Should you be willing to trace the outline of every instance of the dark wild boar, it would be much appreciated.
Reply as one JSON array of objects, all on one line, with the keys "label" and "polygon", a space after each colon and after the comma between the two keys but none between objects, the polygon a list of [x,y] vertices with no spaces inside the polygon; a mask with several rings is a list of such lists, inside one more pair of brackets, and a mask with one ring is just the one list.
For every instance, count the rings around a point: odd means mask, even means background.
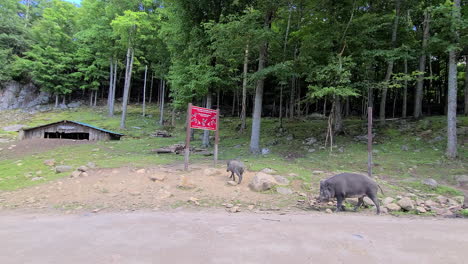
[{"label": "dark wild boar", "polygon": [[380,214],[380,208],[377,196],[378,188],[383,192],[376,182],[367,176],[359,174],[349,173],[343,173],[341,174],[335,175],[325,180],[320,181],[320,193],[319,202],[327,201],[331,198],[337,198],[337,207],[336,211],[344,211],[345,209],[343,202],[345,198],[352,197],[358,197],[358,204],[354,207],[355,212],[363,203],[363,197],[368,196],[376,206],[377,214]]},{"label": "dark wild boar", "polygon": [[242,181],[242,179],[245,168],[244,164],[240,161],[236,160],[231,160],[227,162],[227,172],[231,172],[230,179],[231,177],[234,182],[235,180],[235,175],[237,175],[239,180],[238,183],[239,185]]}]

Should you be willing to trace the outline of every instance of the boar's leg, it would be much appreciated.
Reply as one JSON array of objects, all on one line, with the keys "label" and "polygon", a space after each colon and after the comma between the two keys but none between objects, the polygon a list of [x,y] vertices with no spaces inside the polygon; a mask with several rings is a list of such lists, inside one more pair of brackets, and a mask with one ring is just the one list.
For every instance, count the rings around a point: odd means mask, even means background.
[{"label": "boar's leg", "polygon": [[235,180],[234,172],[231,172],[231,174],[229,178],[233,180]]},{"label": "boar's leg", "polygon": [[344,196],[340,195],[338,195],[336,196],[337,200],[337,207],[336,211],[338,212],[340,211],[344,211],[343,200],[344,200]]},{"label": "boar's leg", "polygon": [[239,173],[238,176],[239,180],[238,184],[241,184],[243,176],[243,173]]},{"label": "boar's leg", "polygon": [[356,210],[361,207],[363,203],[363,198],[365,197],[359,197],[358,200],[358,202],[354,208],[354,211],[358,211]]},{"label": "boar's leg", "polygon": [[372,194],[367,196],[372,200],[376,207],[376,214],[380,214],[380,207],[379,202],[376,196],[377,195]]}]

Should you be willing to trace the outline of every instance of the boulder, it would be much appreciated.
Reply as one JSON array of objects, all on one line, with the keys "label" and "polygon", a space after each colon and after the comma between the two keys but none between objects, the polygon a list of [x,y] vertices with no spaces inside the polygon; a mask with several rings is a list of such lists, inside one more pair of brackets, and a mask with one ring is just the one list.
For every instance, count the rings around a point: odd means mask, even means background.
[{"label": "boulder", "polygon": [[231,186],[235,186],[239,184],[235,181],[230,180],[232,181],[227,181],[227,185]]},{"label": "boulder", "polygon": [[364,197],[363,201],[365,206],[373,206],[375,205],[372,200],[368,197],[366,197],[368,196]]},{"label": "boulder", "polygon": [[404,210],[407,211],[413,210],[414,208],[414,204],[413,202],[410,198],[406,197],[405,197],[400,200],[399,200],[397,204]]},{"label": "boulder", "polygon": [[458,183],[460,187],[468,187],[468,175],[458,175],[460,176],[455,176],[455,178]]},{"label": "boulder", "polygon": [[274,178],[279,185],[289,185],[290,181],[286,178],[282,176],[278,175],[273,175]]},{"label": "boulder", "polygon": [[260,171],[261,172],[269,174],[274,174],[278,173],[273,169],[269,168],[265,168]]},{"label": "boulder", "polygon": [[448,203],[448,198],[444,196],[439,195],[441,196],[436,197],[436,199],[440,204],[444,204]]},{"label": "boulder", "polygon": [[80,166],[80,168],[79,166],[77,170],[82,172],[86,172],[90,169],[86,166]]},{"label": "boulder", "polygon": [[356,206],[358,202],[358,198],[346,198],[346,199],[345,201],[350,204],[354,206]]},{"label": "boulder", "polygon": [[44,163],[44,165],[51,167],[51,166],[55,166],[56,162],[55,159],[48,159],[50,160],[46,160],[42,163]]},{"label": "boulder", "polygon": [[426,200],[424,203],[425,206],[430,208],[432,209],[437,207],[438,205],[438,203],[434,201],[430,200]]},{"label": "boulder", "polygon": [[235,213],[240,212],[240,207],[238,206],[234,206],[230,208],[227,210],[231,213]]},{"label": "boulder", "polygon": [[68,108],[77,108],[81,106],[81,102],[77,101],[76,102],[72,102],[67,105]]},{"label": "boulder", "polygon": [[266,155],[270,154],[270,149],[268,148],[262,148],[261,153],[263,154],[261,155]]},{"label": "boulder", "polygon": [[424,207],[418,206],[417,205],[416,210],[418,213],[426,213],[427,211]]},{"label": "boulder", "polygon": [[449,198],[447,204],[450,206],[459,206],[459,203],[458,202],[454,200]]},{"label": "boulder", "polygon": [[72,170],[72,167],[71,166],[63,165],[59,165],[61,166],[56,166],[55,169],[56,173],[60,173],[67,172]]},{"label": "boulder", "polygon": [[76,170],[72,172],[70,176],[72,178],[76,178],[80,176],[81,175],[81,171]]},{"label": "boulder", "polygon": [[399,211],[401,210],[401,207],[398,205],[394,203],[389,203],[391,204],[388,204],[385,206],[390,212]]},{"label": "boulder", "polygon": [[49,94],[45,92],[40,92],[40,89],[31,83],[24,84],[14,81],[10,81],[2,84],[2,89],[0,89],[0,110],[13,109],[23,109],[30,108],[49,102]]},{"label": "boulder", "polygon": [[390,197],[387,197],[383,199],[382,202],[382,203],[385,207],[386,205],[394,202],[394,198]]},{"label": "boulder", "polygon": [[136,173],[141,174],[145,174],[146,172],[146,170],[144,169],[138,169],[136,172]]},{"label": "boulder", "polygon": [[325,211],[325,212],[330,214],[334,212],[330,209],[328,207]]},{"label": "boulder", "polygon": [[280,187],[279,187],[275,190],[277,190],[277,192],[283,195],[289,195],[293,194],[293,192],[290,188]]},{"label": "boulder", "polygon": [[163,181],[167,178],[166,177],[165,175],[155,174],[157,175],[153,175],[149,176],[149,179],[153,181]]},{"label": "boulder", "polygon": [[277,181],[275,179],[272,175],[261,172],[258,172],[253,178],[251,184],[250,182],[249,187],[254,191],[264,191],[268,190],[277,185]]},{"label": "boulder", "polygon": [[83,177],[87,177],[90,175],[86,172],[81,172],[80,176]]},{"label": "boulder", "polygon": [[308,137],[310,138],[306,138],[303,143],[303,144],[307,145],[311,145],[317,142],[317,139],[314,137]]},{"label": "boulder", "polygon": [[408,149],[410,148],[406,145],[402,145],[401,148],[401,150],[406,151],[410,150]]},{"label": "boulder", "polygon": [[438,187],[438,182],[436,180],[432,179],[424,179],[423,181],[422,179],[422,184],[426,185],[434,189]]}]

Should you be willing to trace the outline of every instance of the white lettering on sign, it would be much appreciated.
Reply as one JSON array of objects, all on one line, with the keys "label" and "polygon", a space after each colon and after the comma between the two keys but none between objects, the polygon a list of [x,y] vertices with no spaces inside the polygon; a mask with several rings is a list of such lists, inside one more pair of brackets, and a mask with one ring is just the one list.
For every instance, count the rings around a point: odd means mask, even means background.
[{"label": "white lettering on sign", "polygon": [[77,128],[73,126],[60,125],[62,126],[58,126],[58,129],[65,130],[73,130]]}]

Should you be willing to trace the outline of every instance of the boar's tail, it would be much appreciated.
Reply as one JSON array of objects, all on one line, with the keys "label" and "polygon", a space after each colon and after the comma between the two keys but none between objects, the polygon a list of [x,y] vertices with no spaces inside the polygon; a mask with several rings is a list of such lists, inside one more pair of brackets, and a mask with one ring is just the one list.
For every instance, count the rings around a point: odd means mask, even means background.
[{"label": "boar's tail", "polygon": [[381,185],[377,185],[379,188],[382,194],[383,196],[384,194],[384,193],[381,187],[379,186]]}]

